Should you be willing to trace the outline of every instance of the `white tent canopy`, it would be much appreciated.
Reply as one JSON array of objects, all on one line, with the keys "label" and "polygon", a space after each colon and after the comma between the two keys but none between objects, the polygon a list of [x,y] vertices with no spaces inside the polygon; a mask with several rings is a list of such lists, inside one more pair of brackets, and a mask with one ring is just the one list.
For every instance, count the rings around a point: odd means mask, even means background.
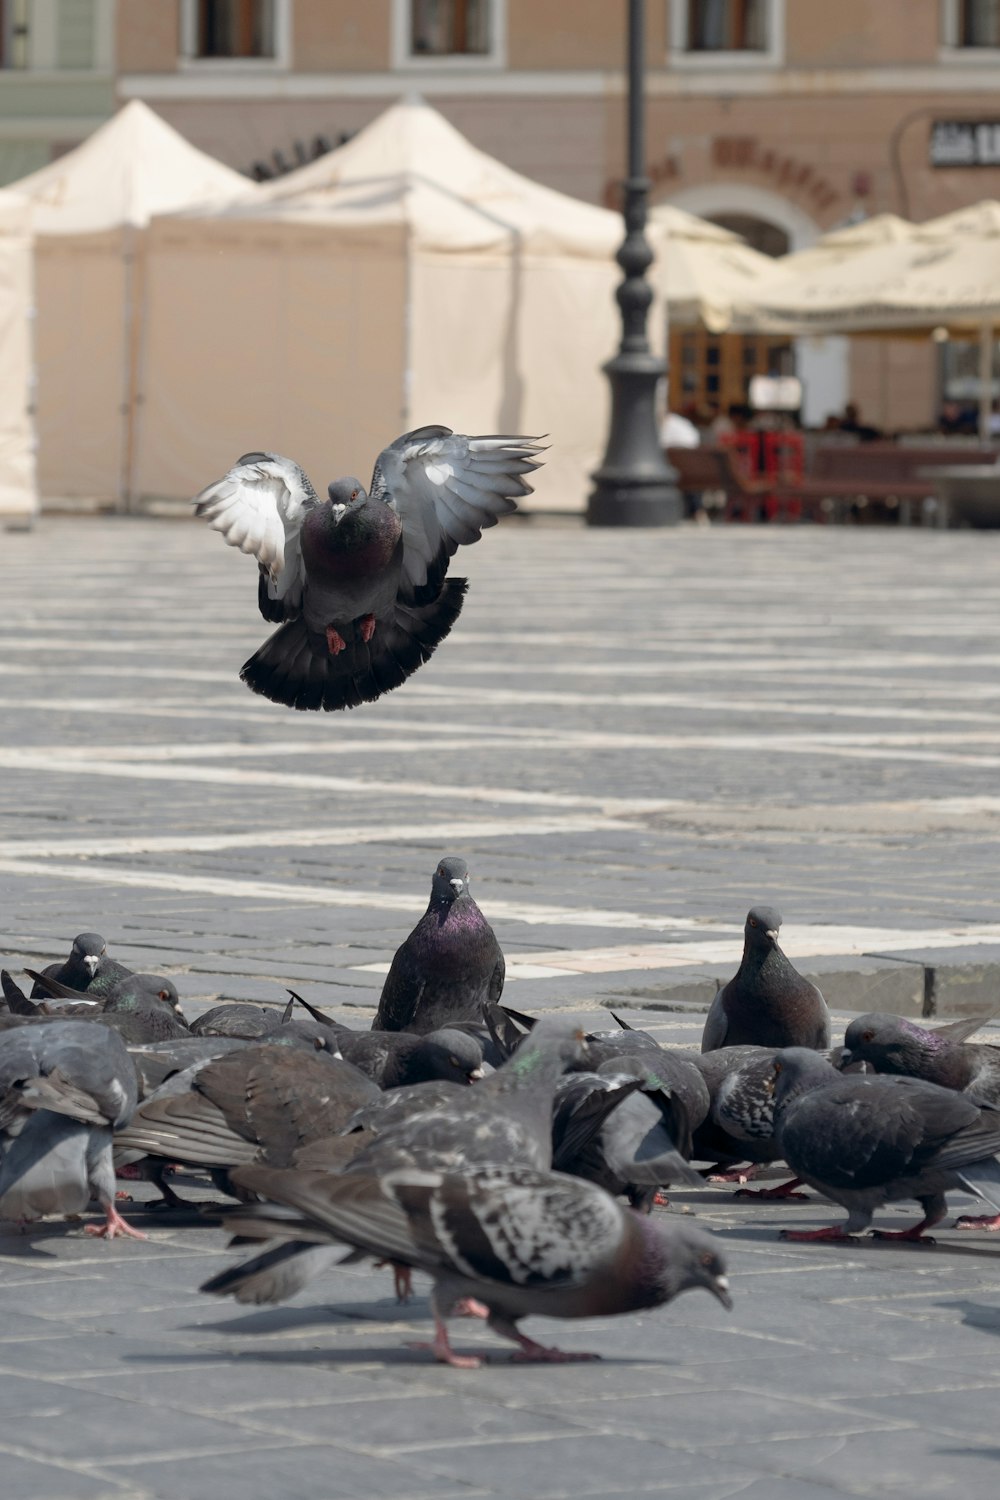
[{"label": "white tent canopy", "polygon": [[0,193],[0,405],[0,519],[29,518],[37,511],[33,426],[30,412],[32,397],[32,357],[31,340],[32,296],[31,207],[26,198],[4,189]]},{"label": "white tent canopy", "polygon": [[13,185],[33,203],[35,232],[37,405],[39,485],[44,496],[97,498],[105,503],[119,497],[127,467],[134,394],[135,310],[140,297],[142,237],[150,217],[202,201],[227,202],[254,193],[254,184],[195,148],[145,105],[134,100],[71,152]]},{"label": "white tent canopy", "polygon": [[197,211],[154,220],[150,231],[141,420],[135,489],[142,495],[190,496],[246,451],[263,448],[284,452],[302,464],[318,486],[342,473],[364,474],[383,445],[406,429],[435,422],[466,432],[509,431],[549,435],[550,452],[537,480],[537,506],[582,509],[607,433],[608,388],[599,366],[615,351],[621,331],[614,291],[622,275],[613,257],[622,240],[621,217],[531,182],[471,146],[440,114],[418,99],[392,106],[344,146],[263,189],[253,201],[219,213]]},{"label": "white tent canopy", "polygon": [[774,275],[778,262],[747,245],[738,234],[666,203],[650,210],[650,223],[654,232],[659,229],[667,235],[655,275],[667,302],[670,322],[687,326],[704,323],[713,334],[726,331],[730,326],[733,308],[761,290]]}]

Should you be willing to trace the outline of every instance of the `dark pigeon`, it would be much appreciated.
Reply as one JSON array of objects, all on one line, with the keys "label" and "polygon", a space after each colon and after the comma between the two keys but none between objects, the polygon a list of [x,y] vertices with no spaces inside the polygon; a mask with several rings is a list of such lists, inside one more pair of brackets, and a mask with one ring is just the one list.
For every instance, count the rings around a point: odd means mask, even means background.
[{"label": "dark pigeon", "polygon": [[472,543],[532,489],[523,476],[539,467],[541,449],[536,439],[512,436],[466,437],[437,425],[408,432],[384,449],[375,462],[370,495],[353,476],[332,482],[323,501],[295,462],[270,452],[249,453],[195,499],[196,511],[231,544],[256,557],[259,566],[258,603],[263,618],[281,627],[243,666],[240,677],[255,692],[294,709],[338,710],[374,700],[404,682],[430,656],[458,618],[467,585],[466,579],[445,579],[450,559],[459,545]]},{"label": "dark pigeon", "polygon": [[384,984],[372,1029],[424,1034],[458,1022],[480,1022],[484,1004],[496,1004],[503,990],[506,964],[495,935],[469,891],[467,864],[463,858],[443,857],[433,875],[429,906],[419,922],[396,952]]},{"label": "dark pigeon", "polygon": [[[691,1150],[690,1116],[682,1103],[643,1052],[605,1062],[596,1073],[569,1072],[558,1081],[553,1119],[553,1168],[588,1179],[614,1195],[626,1195],[632,1208],[650,1212],[658,1189],[677,1181],[700,1187],[703,1180],[686,1164]],[[590,1123],[595,1110],[603,1114],[595,1131]]]},{"label": "dark pigeon", "polygon": [[[486,1168],[467,1176],[425,1171],[401,1171],[381,1176],[244,1168],[235,1174],[240,1185],[281,1205],[257,1204],[226,1217],[226,1224],[242,1233],[288,1234],[294,1213],[301,1231],[425,1271],[433,1278],[434,1341],[428,1346],[437,1360],[461,1368],[480,1366],[482,1359],[453,1353],[445,1322],[459,1304],[483,1304],[493,1331],[519,1345],[514,1360],[550,1362],[594,1358],[543,1347],[521,1333],[516,1324],[528,1315],[574,1318],[613,1315],[662,1305],[687,1288],[705,1287],[727,1308],[731,1306],[724,1262],[711,1236],[688,1225],[655,1221],[624,1208],[597,1186],[579,1179],[521,1168]],[[201,1289],[216,1291],[215,1278]]]},{"label": "dark pigeon", "polygon": [[778,1048],[801,1046],[820,1050],[830,1046],[830,1022],[828,1009],[818,988],[798,973],[777,944],[782,918],[772,907],[753,907],[746,918],[743,958],[736,974],[717,994],[710,1007],[703,1034],[701,1047],[702,1053],[743,1044]]},{"label": "dark pigeon", "polygon": [[[845,1060],[867,1062],[877,1073],[911,1076],[961,1092],[979,1107],[1000,1108],[1000,1046],[965,1041],[983,1024],[982,1018],[969,1018],[932,1029],[892,1014],[873,1013],[856,1018],[845,1031]],[[962,1216],[956,1221],[957,1228],[1000,1231],[1000,1215]]]},{"label": "dark pigeon", "polygon": [[28,1221],[50,1214],[72,1215],[83,1212],[94,1195],[106,1213],[103,1228],[87,1225],[87,1232],[112,1238],[119,1234],[145,1239],[117,1214],[112,1156],[114,1133],[127,1124],[137,1101],[136,1072],[122,1041],[114,1032],[85,1021],[50,1021],[22,1026],[0,1034],[0,1129],[3,1133],[3,1157],[0,1166],[0,1216]]},{"label": "dark pigeon", "polygon": [[[42,971],[43,975],[95,1000],[103,1000],[119,981],[128,977],[132,971],[107,956],[105,939],[97,933],[87,932],[78,935],[73,941],[69,956],[64,962],[50,964]],[[30,996],[32,1000],[45,997],[47,991],[41,987],[37,978]]]},{"label": "dark pigeon", "polygon": [[984,1198],[1000,1213],[1000,1117],[992,1110],[982,1111],[962,1094],[907,1076],[843,1075],[810,1049],[793,1048],[779,1052],[774,1061],[775,1131],[784,1159],[805,1183],[848,1210],[848,1222],[811,1231],[785,1231],[783,1237],[795,1241],[843,1240],[868,1229],[875,1210],[887,1202],[913,1198],[920,1203],[924,1217],[908,1230],[877,1233],[880,1238],[917,1242],[946,1215],[946,1190],[963,1187]]},{"label": "dark pigeon", "polygon": [[[334,1021],[322,1021],[329,1029],[340,1056],[363,1072],[383,1089],[391,1089],[406,1085],[439,1079],[465,1084],[472,1082],[482,1075],[483,1049],[477,1037],[463,1030],[445,1028],[422,1036],[407,1032],[379,1031],[357,1032]],[[319,1014],[307,1006],[311,1013]]]},{"label": "dark pigeon", "polygon": [[[189,1029],[181,1011],[178,993],[172,981],[154,975],[129,973],[110,987],[104,998],[103,1007],[92,1016],[95,1021],[118,1031],[127,1044],[160,1041],[189,1035]],[[36,987],[54,999],[85,1002],[88,997],[53,979],[29,969],[25,971],[36,981]]]}]

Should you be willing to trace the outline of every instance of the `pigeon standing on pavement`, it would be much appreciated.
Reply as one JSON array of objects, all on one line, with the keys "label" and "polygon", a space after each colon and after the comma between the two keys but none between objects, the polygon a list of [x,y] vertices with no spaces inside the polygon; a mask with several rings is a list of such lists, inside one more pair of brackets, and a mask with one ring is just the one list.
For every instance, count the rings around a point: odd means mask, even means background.
[{"label": "pigeon standing on pavement", "polygon": [[403,435],[384,449],[375,462],[370,493],[352,476],[328,485],[328,499],[320,499],[300,466],[272,452],[246,453],[227,474],[196,497],[196,511],[233,546],[256,557],[259,565],[258,604],[263,617],[281,627],[242,667],[240,676],[250,689],[277,703],[303,710],[338,710],[373,701],[402,683],[428,658],[459,617],[467,580],[446,578],[449,562],[459,545],[473,543],[532,490],[523,477],[540,466],[538,440],[519,436],[464,436],[441,426],[426,426]]},{"label": "pigeon standing on pavement", "polygon": [[[971,1018],[932,1029],[892,1014],[873,1013],[856,1018],[845,1032],[844,1058],[848,1061],[862,1061],[871,1065],[877,1073],[912,1076],[961,1092],[979,1107],[1000,1108],[1000,1047],[983,1043],[970,1043],[965,1039],[982,1025],[982,1018]],[[993,1215],[961,1216],[954,1227],[1000,1232],[1000,1213]]]},{"label": "pigeon standing on pavement", "polygon": [[[119,981],[128,977],[133,971],[107,956],[106,940],[98,933],[84,932],[74,938],[68,958],[64,962],[50,964],[41,971],[42,975],[94,1000],[103,1000]],[[33,1000],[42,998],[49,992],[42,988],[41,979],[37,977],[29,997]]]},{"label": "pigeon standing on pavement", "polygon": [[87,1226],[87,1232],[113,1238],[119,1234],[145,1239],[122,1219],[115,1206],[115,1177],[112,1158],[113,1136],[130,1118],[137,1100],[137,1072],[121,1039],[114,1031],[84,1020],[30,1022],[0,1035],[0,1129],[3,1133],[0,1173],[0,1216],[28,1221],[50,1214],[72,1215],[83,1212],[94,1195],[105,1211],[105,1227]]},{"label": "pigeon standing on pavement", "polygon": [[469,876],[466,861],[458,857],[443,857],[433,875],[429,905],[419,922],[396,952],[382,990],[372,1029],[425,1033],[460,1022],[481,1020],[484,1003],[497,1003],[503,990],[506,963],[493,931],[469,891]]},{"label": "pigeon standing on pavement", "polygon": [[848,1222],[811,1231],[783,1231],[783,1237],[795,1241],[842,1240],[868,1229],[875,1210],[887,1202],[914,1198],[924,1211],[920,1222],[904,1231],[878,1231],[880,1238],[915,1242],[946,1215],[946,1190],[962,1186],[984,1198],[1000,1213],[1000,1117],[992,1110],[981,1110],[963,1095],[911,1077],[841,1074],[825,1059],[805,1048],[790,1048],[778,1053],[773,1064],[776,1134],[783,1157],[803,1181],[848,1210]]},{"label": "pigeon standing on pavement", "polygon": [[483,1304],[493,1331],[519,1345],[513,1359],[525,1362],[559,1362],[595,1358],[542,1346],[520,1332],[517,1322],[532,1314],[563,1318],[606,1316],[661,1306],[686,1289],[704,1287],[729,1309],[731,1303],[723,1258],[710,1235],[691,1226],[657,1221],[620,1206],[598,1186],[580,1179],[522,1168],[481,1168],[466,1176],[431,1171],[403,1170],[376,1176],[247,1167],[233,1173],[238,1184],[280,1205],[255,1204],[226,1216],[225,1224],[241,1233],[298,1232],[315,1240],[323,1237],[425,1271],[433,1278],[434,1340],[427,1346],[439,1361],[464,1369],[480,1366],[481,1357],[457,1355],[451,1348],[445,1322],[458,1304]]},{"label": "pigeon standing on pavement", "polygon": [[778,945],[778,933],[783,918],[771,907],[752,907],[745,922],[745,942],[741,964],[735,976],[715,995],[706,1020],[701,1045],[702,1053],[740,1044],[780,1048],[798,1046],[822,1050],[830,1045],[830,1020],[827,1006],[818,988],[799,974]]}]

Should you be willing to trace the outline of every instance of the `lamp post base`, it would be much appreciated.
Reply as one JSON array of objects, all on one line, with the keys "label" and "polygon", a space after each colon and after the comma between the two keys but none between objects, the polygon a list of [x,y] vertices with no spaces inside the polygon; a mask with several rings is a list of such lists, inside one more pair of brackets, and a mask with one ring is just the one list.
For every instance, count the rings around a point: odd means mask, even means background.
[{"label": "lamp post base", "polygon": [[596,485],[588,500],[586,519],[591,526],[667,526],[679,524],[682,514],[682,498],[675,484],[676,471],[670,466],[658,441],[655,418],[655,395],[657,383],[665,371],[662,362],[646,351],[626,350],[616,355],[603,367],[611,386],[612,407],[611,428],[607,451],[599,469],[592,476]]}]

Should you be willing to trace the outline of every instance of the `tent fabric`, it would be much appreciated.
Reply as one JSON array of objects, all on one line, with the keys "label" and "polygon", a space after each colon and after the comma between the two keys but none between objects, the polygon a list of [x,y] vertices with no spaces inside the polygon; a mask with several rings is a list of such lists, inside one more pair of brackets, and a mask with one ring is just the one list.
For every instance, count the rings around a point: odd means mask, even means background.
[{"label": "tent fabric", "polygon": [[148,218],[198,202],[230,203],[255,193],[255,184],[195,148],[143,103],[134,100],[72,151],[13,186],[32,203],[35,230],[37,414],[39,486],[43,496],[92,500],[105,505],[119,499],[128,484],[135,396],[135,360],[141,328],[143,242]]},{"label": "tent fabric", "polygon": [[1000,203],[987,201],[867,242],[859,235],[854,253],[850,244],[825,255],[819,253],[825,242],[800,255],[788,257],[771,281],[763,285],[737,310],[740,326],[766,326],[821,333],[926,331],[943,326],[956,333],[970,332],[1000,320]]},{"label": "tent fabric", "polygon": [[667,239],[661,248],[657,277],[672,323],[688,326],[704,323],[711,333],[722,333],[730,327],[733,307],[758,294],[775,274],[776,261],[747,245],[738,234],[669,205],[658,205],[650,211],[651,227],[664,231]]},{"label": "tent fabric", "polygon": [[29,520],[37,510],[35,462],[35,437],[31,412],[33,380],[32,323],[33,297],[30,202],[13,191],[1,190],[0,195],[0,409],[0,520]]},{"label": "tent fabric", "polygon": [[[199,208],[152,220],[147,241],[147,313],[143,335],[142,418],[137,440],[136,491],[145,497],[189,497],[229,466],[241,452],[263,448],[287,453],[304,467],[318,487],[344,473],[366,474],[380,449],[406,429],[433,422],[466,432],[514,431],[548,436],[550,448],[527,508],[582,510],[606,441],[610,391],[599,367],[617,350],[621,325],[614,293],[623,276],[614,258],[622,239],[621,216],[533,183],[471,146],[436,110],[411,98],[391,106],[347,144],[258,191],[252,199],[220,210]],[[651,337],[663,326],[662,253],[652,272]],[[307,355],[283,329],[281,319],[304,330]],[[653,225],[650,238],[661,253],[667,231]],[[719,229],[725,248],[741,248],[737,239]],[[193,329],[185,349],[177,330]]]}]

